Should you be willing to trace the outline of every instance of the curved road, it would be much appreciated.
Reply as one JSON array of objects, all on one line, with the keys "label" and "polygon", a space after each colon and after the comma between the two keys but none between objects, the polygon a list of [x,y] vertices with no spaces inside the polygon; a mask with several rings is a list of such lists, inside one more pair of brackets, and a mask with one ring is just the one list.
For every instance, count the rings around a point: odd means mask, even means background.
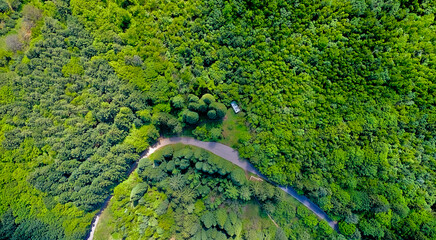
[{"label": "curved road", "polygon": [[[168,145],[180,143],[188,145],[191,145],[205,149],[229,161],[245,170],[254,174],[272,183],[266,176],[262,174],[247,161],[240,158],[237,150],[223,144],[215,142],[204,142],[188,137],[173,137],[169,138],[162,138],[155,144],[145,151],[141,156],[141,158],[147,157],[160,148]],[[306,197],[298,194],[292,187],[286,186],[277,186],[282,190],[293,197],[309,209],[321,219],[325,220],[334,230],[338,231],[338,227],[337,222],[333,221],[324,211]],[[112,197],[109,197],[104,203],[103,207],[93,220],[92,229],[87,240],[92,240],[100,216],[102,212],[107,206],[108,203]],[[136,167],[137,161],[129,173],[130,174]]]}]

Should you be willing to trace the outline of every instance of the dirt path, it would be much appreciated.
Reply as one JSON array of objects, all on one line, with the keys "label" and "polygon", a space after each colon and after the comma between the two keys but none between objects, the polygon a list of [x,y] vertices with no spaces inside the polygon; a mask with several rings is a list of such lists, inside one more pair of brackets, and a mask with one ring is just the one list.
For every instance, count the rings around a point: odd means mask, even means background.
[{"label": "dirt path", "polygon": [[[240,158],[238,152],[232,148],[223,144],[214,142],[204,142],[188,137],[173,137],[169,138],[162,138],[154,145],[145,151],[140,158],[147,157],[153,153],[158,149],[167,145],[180,143],[188,145],[191,145],[205,149],[229,161],[245,170],[254,174],[262,178],[271,183],[267,177],[262,174],[247,161]],[[286,186],[277,186],[282,190],[296,199],[310,210],[321,219],[325,220],[334,230],[338,231],[338,226],[336,222],[329,218],[327,214],[315,204],[306,197],[298,194],[292,187]],[[101,214],[112,197],[110,197],[105,202],[102,209],[94,218],[91,231],[87,239],[92,240]],[[136,168],[137,164],[136,162],[129,173],[130,174]]]}]

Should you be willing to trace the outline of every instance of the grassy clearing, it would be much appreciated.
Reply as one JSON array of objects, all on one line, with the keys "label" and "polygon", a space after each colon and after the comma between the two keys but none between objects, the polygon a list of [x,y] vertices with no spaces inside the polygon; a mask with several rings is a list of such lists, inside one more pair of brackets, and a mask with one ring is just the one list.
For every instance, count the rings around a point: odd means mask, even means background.
[{"label": "grassy clearing", "polygon": [[242,221],[244,226],[242,234],[245,236],[245,239],[263,239],[266,237],[261,232],[271,232],[271,234],[275,232],[277,227],[273,223],[257,203],[252,201],[242,206],[242,214],[240,217]]},{"label": "grassy clearing", "polygon": [[231,108],[228,110],[222,125],[223,131],[223,138],[220,142],[224,144],[232,147],[236,146],[239,142],[248,140],[250,137],[246,124],[245,117],[245,112],[240,112],[236,115]]},{"label": "grassy clearing", "polygon": [[110,201],[106,209],[103,211],[96,229],[94,237],[94,240],[109,240],[113,239],[111,235],[111,234],[114,230],[114,226],[113,223],[115,219],[114,218],[110,210],[112,203],[112,201]]},{"label": "grassy clearing", "polygon": [[[111,234],[115,231],[117,220],[114,216],[112,210],[114,202],[114,198],[112,198],[108,205],[105,209],[100,216],[99,222],[98,222],[94,236],[94,240],[105,240],[122,239]],[[138,176],[136,171],[130,175],[128,179],[118,185],[114,190],[114,194],[119,191],[123,192],[126,188],[128,190],[125,195],[128,197],[127,193],[130,193],[130,191],[138,182]]]},{"label": "grassy clearing", "polygon": [[[188,126],[190,125],[185,126],[183,130],[182,135],[192,137],[204,141],[216,141],[232,147],[237,149],[237,144],[247,141],[251,138],[246,122],[245,118],[246,114],[242,112],[235,114],[232,108],[229,108],[226,113],[225,117],[221,120],[217,120],[201,119],[197,125]],[[217,129],[222,131],[222,137],[217,138],[213,136],[212,132]]]},{"label": "grassy clearing", "polygon": [[253,201],[252,201],[248,203],[242,208],[242,214],[241,219],[242,217],[243,222],[252,223],[250,224],[246,224],[256,227],[256,230],[260,230],[261,228],[265,228],[270,227],[274,225],[269,219],[265,212],[260,208],[259,204]]},{"label": "grassy clearing", "polygon": [[154,152],[148,157],[150,160],[154,160],[158,157],[161,156],[163,151],[165,151],[166,148],[171,147],[173,148],[174,152],[184,148],[188,146],[193,150],[197,149],[197,147],[189,145],[186,145],[182,143],[177,143],[175,144],[171,144],[160,148]]}]

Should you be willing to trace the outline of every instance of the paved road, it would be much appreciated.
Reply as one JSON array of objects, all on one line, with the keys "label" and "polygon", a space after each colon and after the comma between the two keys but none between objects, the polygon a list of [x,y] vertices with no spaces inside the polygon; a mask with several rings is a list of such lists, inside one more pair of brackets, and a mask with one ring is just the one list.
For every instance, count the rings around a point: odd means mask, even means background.
[{"label": "paved road", "polygon": [[[197,140],[193,138],[185,137],[172,137],[170,138],[161,138],[158,142],[143,153],[141,157],[147,157],[160,148],[167,145],[182,143],[187,145],[191,145],[205,149],[229,161],[245,170],[254,174],[270,182],[272,182],[267,177],[262,174],[247,161],[240,158],[238,152],[232,148],[223,144],[214,142],[205,142]],[[293,197],[304,205],[320,218],[328,222],[329,224],[334,230],[338,231],[338,226],[336,222],[329,218],[327,214],[315,204],[306,197],[298,194],[294,189],[288,186],[277,186],[282,190]],[[92,240],[100,215],[111,198],[111,197],[106,200],[103,208],[96,216],[93,222],[91,231],[87,240]],[[136,168],[136,163],[132,168],[129,174]]]}]

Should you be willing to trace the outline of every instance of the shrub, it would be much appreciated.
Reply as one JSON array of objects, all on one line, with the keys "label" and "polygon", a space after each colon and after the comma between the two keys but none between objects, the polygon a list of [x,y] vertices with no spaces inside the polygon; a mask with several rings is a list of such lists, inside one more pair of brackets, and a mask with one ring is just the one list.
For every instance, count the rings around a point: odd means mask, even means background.
[{"label": "shrub", "polygon": [[130,201],[134,204],[141,198],[142,198],[147,191],[148,189],[148,184],[146,183],[138,183],[132,190],[130,196]]},{"label": "shrub", "polygon": [[196,96],[192,94],[189,94],[188,97],[188,102],[198,102],[199,100],[200,99]]},{"label": "shrub", "polygon": [[145,125],[138,129],[133,129],[131,133],[125,138],[124,142],[134,147],[136,151],[137,152],[141,152],[143,151],[149,147],[149,142],[155,140],[159,137],[159,133],[156,128],[152,125]]},{"label": "shrub", "polygon": [[214,102],[215,102],[215,98],[210,94],[204,94],[201,98],[202,101],[203,99],[204,103],[207,103],[205,104],[209,105]]},{"label": "shrub", "polygon": [[209,211],[208,211],[206,212],[205,212],[201,218],[201,220],[206,228],[209,228],[216,225],[217,224],[216,221],[215,215]]},{"label": "shrub", "polygon": [[205,126],[201,127],[202,126],[197,126],[192,132],[195,137],[200,140],[204,140],[208,138],[208,132]]},{"label": "shrub", "polygon": [[356,226],[354,224],[343,222],[339,222],[339,229],[341,233],[348,236],[354,233],[356,229]]},{"label": "shrub", "polygon": [[211,141],[219,141],[217,140],[221,139],[222,135],[222,130],[219,128],[212,128],[210,131],[210,135]]},{"label": "shrub", "polygon": [[222,118],[225,116],[227,109],[225,105],[223,103],[213,102],[212,104],[211,102],[210,108],[215,110],[216,112],[217,118],[221,119]]},{"label": "shrub", "polygon": [[210,110],[207,112],[207,114],[208,118],[213,120],[214,118],[215,120],[217,115],[216,110],[212,110],[214,109]]},{"label": "shrub", "polygon": [[175,109],[181,109],[183,108],[185,103],[184,104],[184,100],[182,96],[178,95],[176,96],[171,99],[172,105]]},{"label": "shrub", "polygon": [[198,113],[192,111],[186,110],[183,116],[184,123],[185,122],[189,124],[194,124],[198,122],[199,118],[199,117]]}]

